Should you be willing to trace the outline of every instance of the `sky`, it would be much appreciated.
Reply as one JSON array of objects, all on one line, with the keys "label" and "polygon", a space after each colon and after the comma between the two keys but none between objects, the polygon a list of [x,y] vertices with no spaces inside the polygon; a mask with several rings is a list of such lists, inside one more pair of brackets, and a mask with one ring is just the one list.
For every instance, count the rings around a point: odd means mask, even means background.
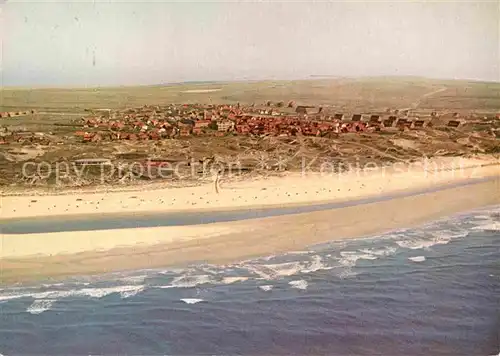
[{"label": "sky", "polygon": [[3,86],[97,86],[170,83],[185,81],[284,79],[307,78],[312,75],[353,76],[407,75],[440,78],[500,81],[500,2],[496,1],[386,1],[304,2],[282,1],[169,2],[137,1],[40,1],[0,0],[1,80]]}]

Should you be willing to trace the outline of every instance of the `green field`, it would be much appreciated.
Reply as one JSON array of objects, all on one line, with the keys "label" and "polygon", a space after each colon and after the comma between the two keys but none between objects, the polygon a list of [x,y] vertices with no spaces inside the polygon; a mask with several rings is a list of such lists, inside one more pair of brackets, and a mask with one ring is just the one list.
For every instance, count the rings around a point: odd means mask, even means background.
[{"label": "green field", "polygon": [[[55,88],[51,89],[3,88],[0,98],[0,111],[9,111],[33,109],[48,113],[57,112],[79,113],[86,109],[108,108],[116,109],[146,105],[162,105],[172,103],[223,103],[262,104],[269,100],[276,102],[294,100],[297,104],[316,105],[328,105],[349,112],[355,111],[364,112],[384,110],[388,108],[402,108],[414,106],[418,102],[419,109],[483,111],[488,112],[500,110],[500,83],[441,80],[435,80],[412,77],[376,77],[356,79],[349,78],[288,81],[232,82],[193,83],[147,86],[96,88]],[[221,89],[217,91],[202,93],[188,93],[187,90]],[[436,91],[440,91],[435,94],[429,94]]]}]

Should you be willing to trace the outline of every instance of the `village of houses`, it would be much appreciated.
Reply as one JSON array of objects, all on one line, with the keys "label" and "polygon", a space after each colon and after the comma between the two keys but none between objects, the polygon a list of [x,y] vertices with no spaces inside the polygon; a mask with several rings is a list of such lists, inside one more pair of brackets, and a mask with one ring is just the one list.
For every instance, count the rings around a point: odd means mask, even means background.
[{"label": "village of houses", "polygon": [[[249,144],[253,156],[278,154],[281,145],[295,157],[297,148],[285,141],[303,137],[301,149],[330,157],[334,146],[344,160],[350,160],[357,156],[375,159],[381,150],[396,149],[388,159],[392,160],[397,154],[403,159],[412,155],[431,155],[435,152],[458,154],[466,152],[488,152],[495,148],[500,137],[499,115],[480,117],[465,113],[399,109],[387,109],[374,113],[341,113],[330,107],[298,105],[294,102],[267,102],[257,105],[224,104],[216,105],[188,104],[173,104],[162,106],[145,106],[120,110],[98,109],[88,109],[84,115],[53,122],[42,130],[35,131],[33,124],[38,122],[36,110],[0,113],[0,154],[0,161],[3,174],[1,185],[14,185],[19,184],[21,165],[29,157],[52,162],[69,159],[76,163],[95,165],[120,159],[114,152],[130,151],[132,156],[151,159],[186,161],[194,156],[206,157],[216,155],[227,146],[234,145],[229,141],[240,140],[235,146],[243,148],[245,140],[254,140],[258,144]],[[9,125],[16,120],[32,123],[31,130],[20,125]],[[279,140],[270,146],[262,144],[266,139]],[[397,147],[398,142],[407,142],[401,147]],[[322,147],[322,151],[318,152],[318,145]],[[357,143],[365,144],[362,149]]]},{"label": "village of houses", "polygon": [[[355,114],[329,113],[321,107],[303,106],[290,102],[285,109],[282,102],[274,104],[269,102],[263,107],[232,105],[174,105],[165,107],[151,106],[114,112],[107,112],[82,118],[83,128],[92,130],[80,130],[74,133],[85,141],[118,140],[158,140],[164,138],[172,138],[203,135],[222,136],[229,134],[239,135],[308,136],[322,137],[344,133],[380,131],[385,128],[404,130],[432,125],[432,119],[437,113],[432,113],[427,119],[411,116],[409,110],[391,112],[386,114]],[[446,125],[453,127],[457,127],[462,123],[454,113]]]},{"label": "village of houses", "polygon": [[[84,142],[93,142],[119,140],[155,140],[193,136],[222,136],[230,134],[237,135],[308,136],[325,137],[345,133],[368,132],[387,130],[409,130],[431,126],[436,122],[455,128],[461,125],[464,121],[458,113],[439,115],[434,111],[419,117],[408,110],[387,110],[383,113],[369,114],[348,114],[332,112],[328,108],[298,105],[290,101],[285,108],[283,102],[275,103],[268,102],[260,107],[238,105],[191,105],[147,106],[119,111],[97,110],[90,115],[83,117],[72,125],[82,128],[73,133]],[[27,139],[25,134],[21,135],[14,133],[0,136],[0,143],[21,142]],[[36,115],[34,110],[24,112],[0,113],[0,117],[7,118],[25,115]]]}]

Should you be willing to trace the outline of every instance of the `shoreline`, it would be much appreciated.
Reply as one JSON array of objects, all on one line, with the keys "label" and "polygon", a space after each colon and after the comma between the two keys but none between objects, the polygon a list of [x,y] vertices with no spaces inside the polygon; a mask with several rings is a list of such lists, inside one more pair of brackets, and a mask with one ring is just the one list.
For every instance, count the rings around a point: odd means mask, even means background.
[{"label": "shoreline", "polygon": [[[108,231],[74,232],[2,236],[1,284],[8,284],[48,279],[62,279],[69,276],[98,274],[119,271],[189,265],[195,263],[225,264],[253,258],[305,249],[310,246],[337,240],[365,237],[397,229],[410,227],[451,215],[487,206],[500,205],[500,194],[493,194],[500,186],[500,176],[494,180],[405,197],[330,210],[248,220],[192,226],[125,229],[113,234]],[[34,251],[45,252],[45,256],[29,256]],[[60,251],[50,256],[51,249],[55,247]],[[127,240],[134,245],[122,246]]]},{"label": "shoreline", "polygon": [[478,178],[500,175],[500,161],[496,158],[459,159],[461,165],[457,166],[456,156],[437,160],[430,160],[440,169],[428,170],[419,162],[400,170],[394,167],[381,170],[365,170],[341,174],[299,173],[288,173],[281,177],[272,177],[224,182],[220,192],[216,192],[213,183],[194,186],[145,190],[98,192],[69,192],[65,194],[33,195],[6,195],[1,198],[1,220],[54,216],[84,216],[127,213],[170,213],[220,211],[269,208],[338,202],[391,194],[410,190],[427,189],[441,185],[446,185]]},{"label": "shoreline", "polygon": [[[225,223],[235,223],[264,218],[294,215],[320,211],[340,209],[355,206],[380,202],[436,192],[449,189],[468,186],[495,180],[498,176],[488,176],[477,180],[457,181],[452,184],[438,185],[430,188],[406,191],[396,191],[389,194],[378,196],[370,196],[349,200],[343,200],[323,201],[311,204],[295,203],[276,205],[258,205],[250,207],[235,207],[230,209],[222,208],[208,210],[172,211],[163,212],[123,213],[113,213],[81,215],[32,217],[0,219],[3,224],[3,235],[20,235],[77,232],[109,231],[109,233],[145,228],[162,227],[177,227],[204,226]],[[100,227],[91,227],[87,225],[97,225]],[[22,228],[23,224],[31,226]]]}]

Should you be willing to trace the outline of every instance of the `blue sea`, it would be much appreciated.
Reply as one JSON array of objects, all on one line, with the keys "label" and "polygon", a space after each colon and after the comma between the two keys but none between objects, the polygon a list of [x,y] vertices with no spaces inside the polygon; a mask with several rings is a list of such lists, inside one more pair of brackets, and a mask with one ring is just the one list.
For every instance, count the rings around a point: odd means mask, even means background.
[{"label": "blue sea", "polygon": [[5,287],[0,290],[0,353],[4,355],[108,355],[112,354],[147,355],[499,355],[500,345],[500,206],[495,206],[435,221],[416,228],[403,229],[361,239],[334,242],[278,256],[271,256],[224,266],[196,265],[181,269],[159,269],[72,278],[60,283],[51,282]]}]

